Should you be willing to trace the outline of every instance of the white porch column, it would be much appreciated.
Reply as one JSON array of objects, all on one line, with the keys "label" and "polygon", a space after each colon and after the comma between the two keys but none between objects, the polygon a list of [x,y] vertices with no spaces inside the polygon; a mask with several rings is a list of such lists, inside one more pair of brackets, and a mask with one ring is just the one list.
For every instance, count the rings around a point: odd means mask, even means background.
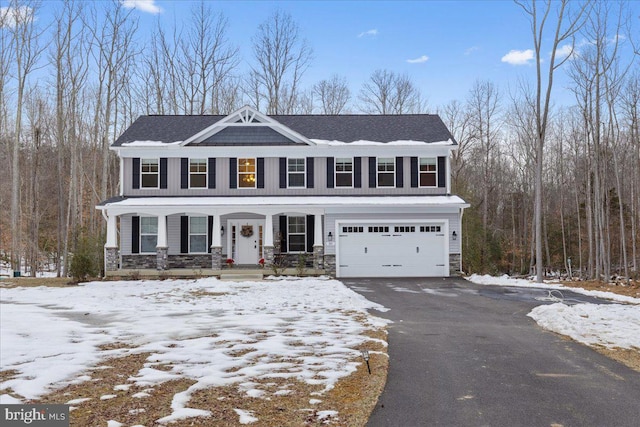
[{"label": "white porch column", "polygon": [[273,242],[273,215],[269,214],[265,214],[265,218],[264,241],[264,246],[268,246],[272,247],[274,245]]},{"label": "white porch column", "polygon": [[212,241],[211,247],[220,247],[222,246],[221,239],[221,222],[220,215],[216,214],[213,217],[212,233],[212,237],[211,241]]},{"label": "white porch column", "polygon": [[107,230],[105,248],[118,248],[117,237],[117,217],[114,213],[108,216],[107,223]]},{"label": "white porch column", "polygon": [[313,246],[323,246],[323,242],[322,221],[322,215],[320,214],[315,214],[314,217],[314,241]]},{"label": "white porch column", "polygon": [[158,215],[158,226],[157,243],[156,248],[168,248],[167,237],[167,219],[166,215]]}]

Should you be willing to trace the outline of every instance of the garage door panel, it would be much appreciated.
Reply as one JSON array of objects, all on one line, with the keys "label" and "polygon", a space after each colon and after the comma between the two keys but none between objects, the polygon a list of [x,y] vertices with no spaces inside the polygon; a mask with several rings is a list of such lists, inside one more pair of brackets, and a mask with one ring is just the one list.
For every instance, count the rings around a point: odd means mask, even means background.
[{"label": "garage door panel", "polygon": [[446,246],[444,230],[444,223],[412,224],[376,226],[362,225],[341,227],[339,231],[352,231],[338,234],[339,238],[338,264],[340,277],[388,277],[411,276],[415,277],[432,276],[446,276],[448,272]]}]

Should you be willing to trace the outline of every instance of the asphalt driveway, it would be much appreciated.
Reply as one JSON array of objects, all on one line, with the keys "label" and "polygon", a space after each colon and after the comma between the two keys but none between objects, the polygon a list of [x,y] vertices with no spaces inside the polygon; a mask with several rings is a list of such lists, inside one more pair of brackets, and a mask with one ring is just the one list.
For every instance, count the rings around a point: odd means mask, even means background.
[{"label": "asphalt driveway", "polygon": [[[388,312],[376,314],[394,321],[389,327],[389,344],[390,368],[387,384],[369,421],[370,427],[471,426],[640,426],[640,374],[595,352],[587,347],[541,329],[525,314],[542,303],[534,299],[548,294],[543,290],[480,286],[461,279],[350,279],[343,282],[367,298],[390,308]],[[565,292],[565,296],[586,302],[596,302],[593,298]]]}]

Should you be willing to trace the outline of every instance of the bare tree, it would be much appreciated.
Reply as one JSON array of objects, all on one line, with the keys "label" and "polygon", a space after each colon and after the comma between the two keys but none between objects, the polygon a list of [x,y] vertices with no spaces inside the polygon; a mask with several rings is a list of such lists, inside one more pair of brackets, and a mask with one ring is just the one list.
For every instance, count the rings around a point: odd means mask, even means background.
[{"label": "bare tree", "polygon": [[277,11],[259,26],[257,34],[253,38],[253,47],[255,62],[251,69],[248,85],[251,91],[246,94],[255,106],[259,106],[263,100],[266,104],[266,114],[287,114],[292,112],[295,108],[300,91],[300,82],[303,75],[312,60],[312,50],[301,36],[299,28],[289,13]]},{"label": "bare tree", "polygon": [[371,76],[369,80],[363,84],[359,97],[361,104],[360,108],[364,112],[372,114],[398,114],[419,113],[424,112],[426,106],[417,87],[406,74],[397,74],[388,70],[376,70]]},{"label": "bare tree", "polygon": [[[535,213],[534,217],[535,235],[536,281],[542,283],[544,273],[542,259],[542,234],[543,184],[542,180],[544,147],[549,119],[554,73],[570,56],[558,60],[557,53],[561,44],[570,41],[572,51],[574,46],[574,36],[584,23],[584,18],[590,5],[588,1],[581,4],[577,12],[573,13],[568,9],[569,1],[563,0],[556,2],[546,1],[540,17],[537,0],[524,1],[516,0],[516,4],[520,6],[529,18],[534,47],[536,66],[536,100],[534,106],[536,121],[536,164],[535,187]],[[544,61],[547,68],[546,74],[543,74],[543,43],[547,36],[546,23],[553,9],[556,13],[555,22],[551,22],[553,34],[551,41],[551,55],[549,59]]]},{"label": "bare tree", "polygon": [[40,3],[33,1],[26,1],[12,0],[8,8],[4,10],[5,18],[5,26],[8,30],[10,35],[10,42],[14,60],[14,67],[13,72],[16,84],[16,98],[15,129],[12,153],[12,189],[11,212],[12,244],[12,269],[20,271],[21,265],[21,256],[20,192],[20,176],[19,161],[22,132],[22,113],[26,86],[29,75],[35,68],[43,48],[39,44],[39,39],[42,32],[36,25],[35,15]]},{"label": "bare tree", "polygon": [[313,92],[320,100],[322,114],[336,115],[342,113],[349,101],[351,96],[350,91],[348,87],[346,78],[334,74],[328,79],[321,80],[313,86]]}]

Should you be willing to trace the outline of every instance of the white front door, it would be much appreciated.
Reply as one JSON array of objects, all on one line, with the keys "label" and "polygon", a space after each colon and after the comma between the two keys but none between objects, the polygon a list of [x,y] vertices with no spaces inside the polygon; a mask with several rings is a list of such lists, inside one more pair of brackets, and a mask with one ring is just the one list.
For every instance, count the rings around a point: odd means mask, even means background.
[{"label": "white front door", "polygon": [[253,265],[257,265],[262,255],[264,220],[228,220],[227,230],[231,230],[228,237],[228,246],[231,250],[232,256],[236,264]]}]

